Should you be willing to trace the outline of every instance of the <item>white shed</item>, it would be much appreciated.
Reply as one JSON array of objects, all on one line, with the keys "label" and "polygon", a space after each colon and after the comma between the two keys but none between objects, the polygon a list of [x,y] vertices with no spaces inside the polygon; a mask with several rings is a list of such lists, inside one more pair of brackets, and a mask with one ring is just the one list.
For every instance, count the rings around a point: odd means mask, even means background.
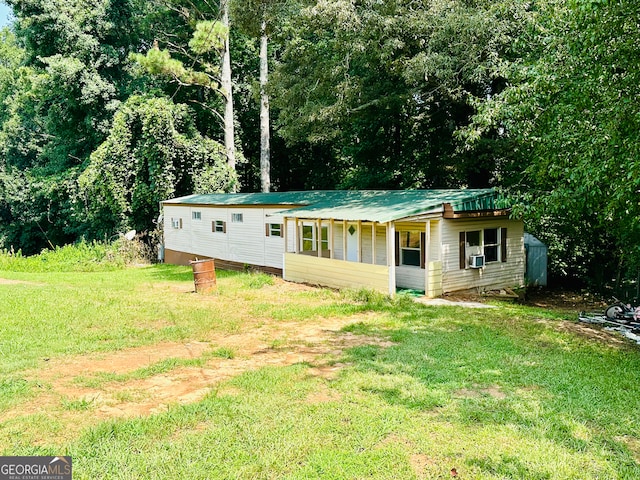
[{"label": "white shed", "polygon": [[524,239],[526,258],[526,269],[525,273],[527,286],[547,286],[547,263],[548,249],[546,245],[529,233],[524,233]]}]

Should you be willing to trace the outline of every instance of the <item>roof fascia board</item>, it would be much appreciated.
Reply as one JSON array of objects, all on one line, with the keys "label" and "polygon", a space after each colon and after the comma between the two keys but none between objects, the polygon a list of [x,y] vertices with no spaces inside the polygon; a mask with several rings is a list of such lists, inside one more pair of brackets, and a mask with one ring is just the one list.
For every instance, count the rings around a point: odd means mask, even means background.
[{"label": "roof fascia board", "polygon": [[[298,218],[299,220],[312,221],[322,220],[331,221],[340,221],[355,222],[360,221],[364,223],[375,223],[384,224],[389,222],[410,221],[417,221],[441,218],[442,217],[443,207],[439,207],[435,209],[431,209],[417,215],[413,215],[405,217],[391,218],[385,218],[377,220],[365,219],[352,219],[346,218],[309,216],[301,217],[294,215],[297,212],[286,212],[286,215],[281,215],[285,218],[289,219]],[[269,214],[269,216],[278,215],[282,212],[277,212],[275,213]]]},{"label": "roof fascia board", "polygon": [[435,213],[430,213],[419,215],[401,218],[393,220],[392,221],[397,223],[402,222],[418,222],[437,219],[442,218],[443,215],[442,212],[437,212]]}]

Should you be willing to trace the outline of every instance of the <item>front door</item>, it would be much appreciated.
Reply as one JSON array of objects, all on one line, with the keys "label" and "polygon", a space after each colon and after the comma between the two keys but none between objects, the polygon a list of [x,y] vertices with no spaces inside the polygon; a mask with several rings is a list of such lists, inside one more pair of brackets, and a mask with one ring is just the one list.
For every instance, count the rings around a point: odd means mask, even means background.
[{"label": "front door", "polygon": [[347,229],[346,233],[347,239],[347,261],[357,262],[358,260],[359,236],[358,238],[359,233],[357,224],[347,224]]}]

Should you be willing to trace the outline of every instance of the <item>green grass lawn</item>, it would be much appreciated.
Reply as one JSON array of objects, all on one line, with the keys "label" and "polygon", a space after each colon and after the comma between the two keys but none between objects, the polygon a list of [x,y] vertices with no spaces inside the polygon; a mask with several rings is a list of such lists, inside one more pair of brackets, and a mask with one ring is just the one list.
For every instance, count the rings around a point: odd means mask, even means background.
[{"label": "green grass lawn", "polygon": [[[603,340],[581,333],[570,320],[576,315],[502,303],[495,310],[424,306],[406,298],[392,300],[375,294],[299,288],[263,275],[218,272],[218,292],[205,296],[192,293],[192,271],[184,267],[156,266],[87,272],[0,272],[0,394],[0,453],[4,455],[72,455],[75,479],[246,479],[451,478],[452,467],[462,479],[640,479],[640,349],[625,342]],[[220,339],[271,328],[271,352],[282,352],[309,347],[277,334],[279,326],[304,327],[328,318],[344,320],[343,336],[363,339],[341,350],[285,366],[269,365],[249,369],[219,381],[210,393],[192,403],[172,404],[159,413],[123,418],[100,418],[91,400],[53,395],[56,380],[41,374],[50,363],[94,355],[105,355],[164,342],[211,342],[211,348],[195,359],[168,359],[125,374],[76,378],[78,384],[109,389],[127,382],[137,382],[180,369],[248,360],[244,354],[220,343]],[[317,375],[319,363],[334,368],[331,375]],[[132,391],[121,395],[130,399],[145,393]],[[57,399],[43,407],[45,395]]]}]

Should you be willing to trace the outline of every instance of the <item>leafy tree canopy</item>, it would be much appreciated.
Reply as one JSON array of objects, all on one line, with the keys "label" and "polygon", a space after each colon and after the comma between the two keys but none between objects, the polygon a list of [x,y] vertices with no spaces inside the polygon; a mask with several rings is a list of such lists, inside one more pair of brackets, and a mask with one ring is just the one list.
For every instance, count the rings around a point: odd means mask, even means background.
[{"label": "leafy tree canopy", "polygon": [[237,179],[227,165],[224,147],[219,143],[201,136],[195,128],[191,113],[185,105],[175,104],[168,99],[132,96],[123,105],[116,115],[108,139],[92,154],[90,162],[79,181],[82,196],[89,219],[88,225],[93,227],[92,236],[126,231],[131,228],[143,231],[153,229],[153,220],[158,216],[158,205],[161,200],[192,193],[219,192],[231,191]]},{"label": "leafy tree canopy", "polygon": [[587,279],[593,286],[602,286],[613,278],[636,274],[640,267],[640,105],[640,67],[637,60],[640,49],[640,31],[637,27],[640,5],[633,1],[595,1],[538,2],[536,28],[526,33],[526,49],[521,43],[518,58],[510,66],[508,87],[482,106],[471,127],[465,133],[469,142],[489,129],[500,128],[516,148],[512,173],[504,182],[522,201],[522,211],[532,230],[551,245],[555,272]]},{"label": "leafy tree canopy", "polygon": [[386,187],[486,186],[493,179],[494,161],[476,168],[472,152],[459,151],[454,135],[457,129],[468,124],[474,111],[474,101],[500,91],[512,44],[527,19],[525,7],[518,2],[405,2],[368,0],[362,2],[340,1],[319,1],[303,10],[296,24],[296,34],[288,44],[273,78],[274,104],[279,110],[277,130],[291,145],[302,141],[333,146],[343,186]]}]

